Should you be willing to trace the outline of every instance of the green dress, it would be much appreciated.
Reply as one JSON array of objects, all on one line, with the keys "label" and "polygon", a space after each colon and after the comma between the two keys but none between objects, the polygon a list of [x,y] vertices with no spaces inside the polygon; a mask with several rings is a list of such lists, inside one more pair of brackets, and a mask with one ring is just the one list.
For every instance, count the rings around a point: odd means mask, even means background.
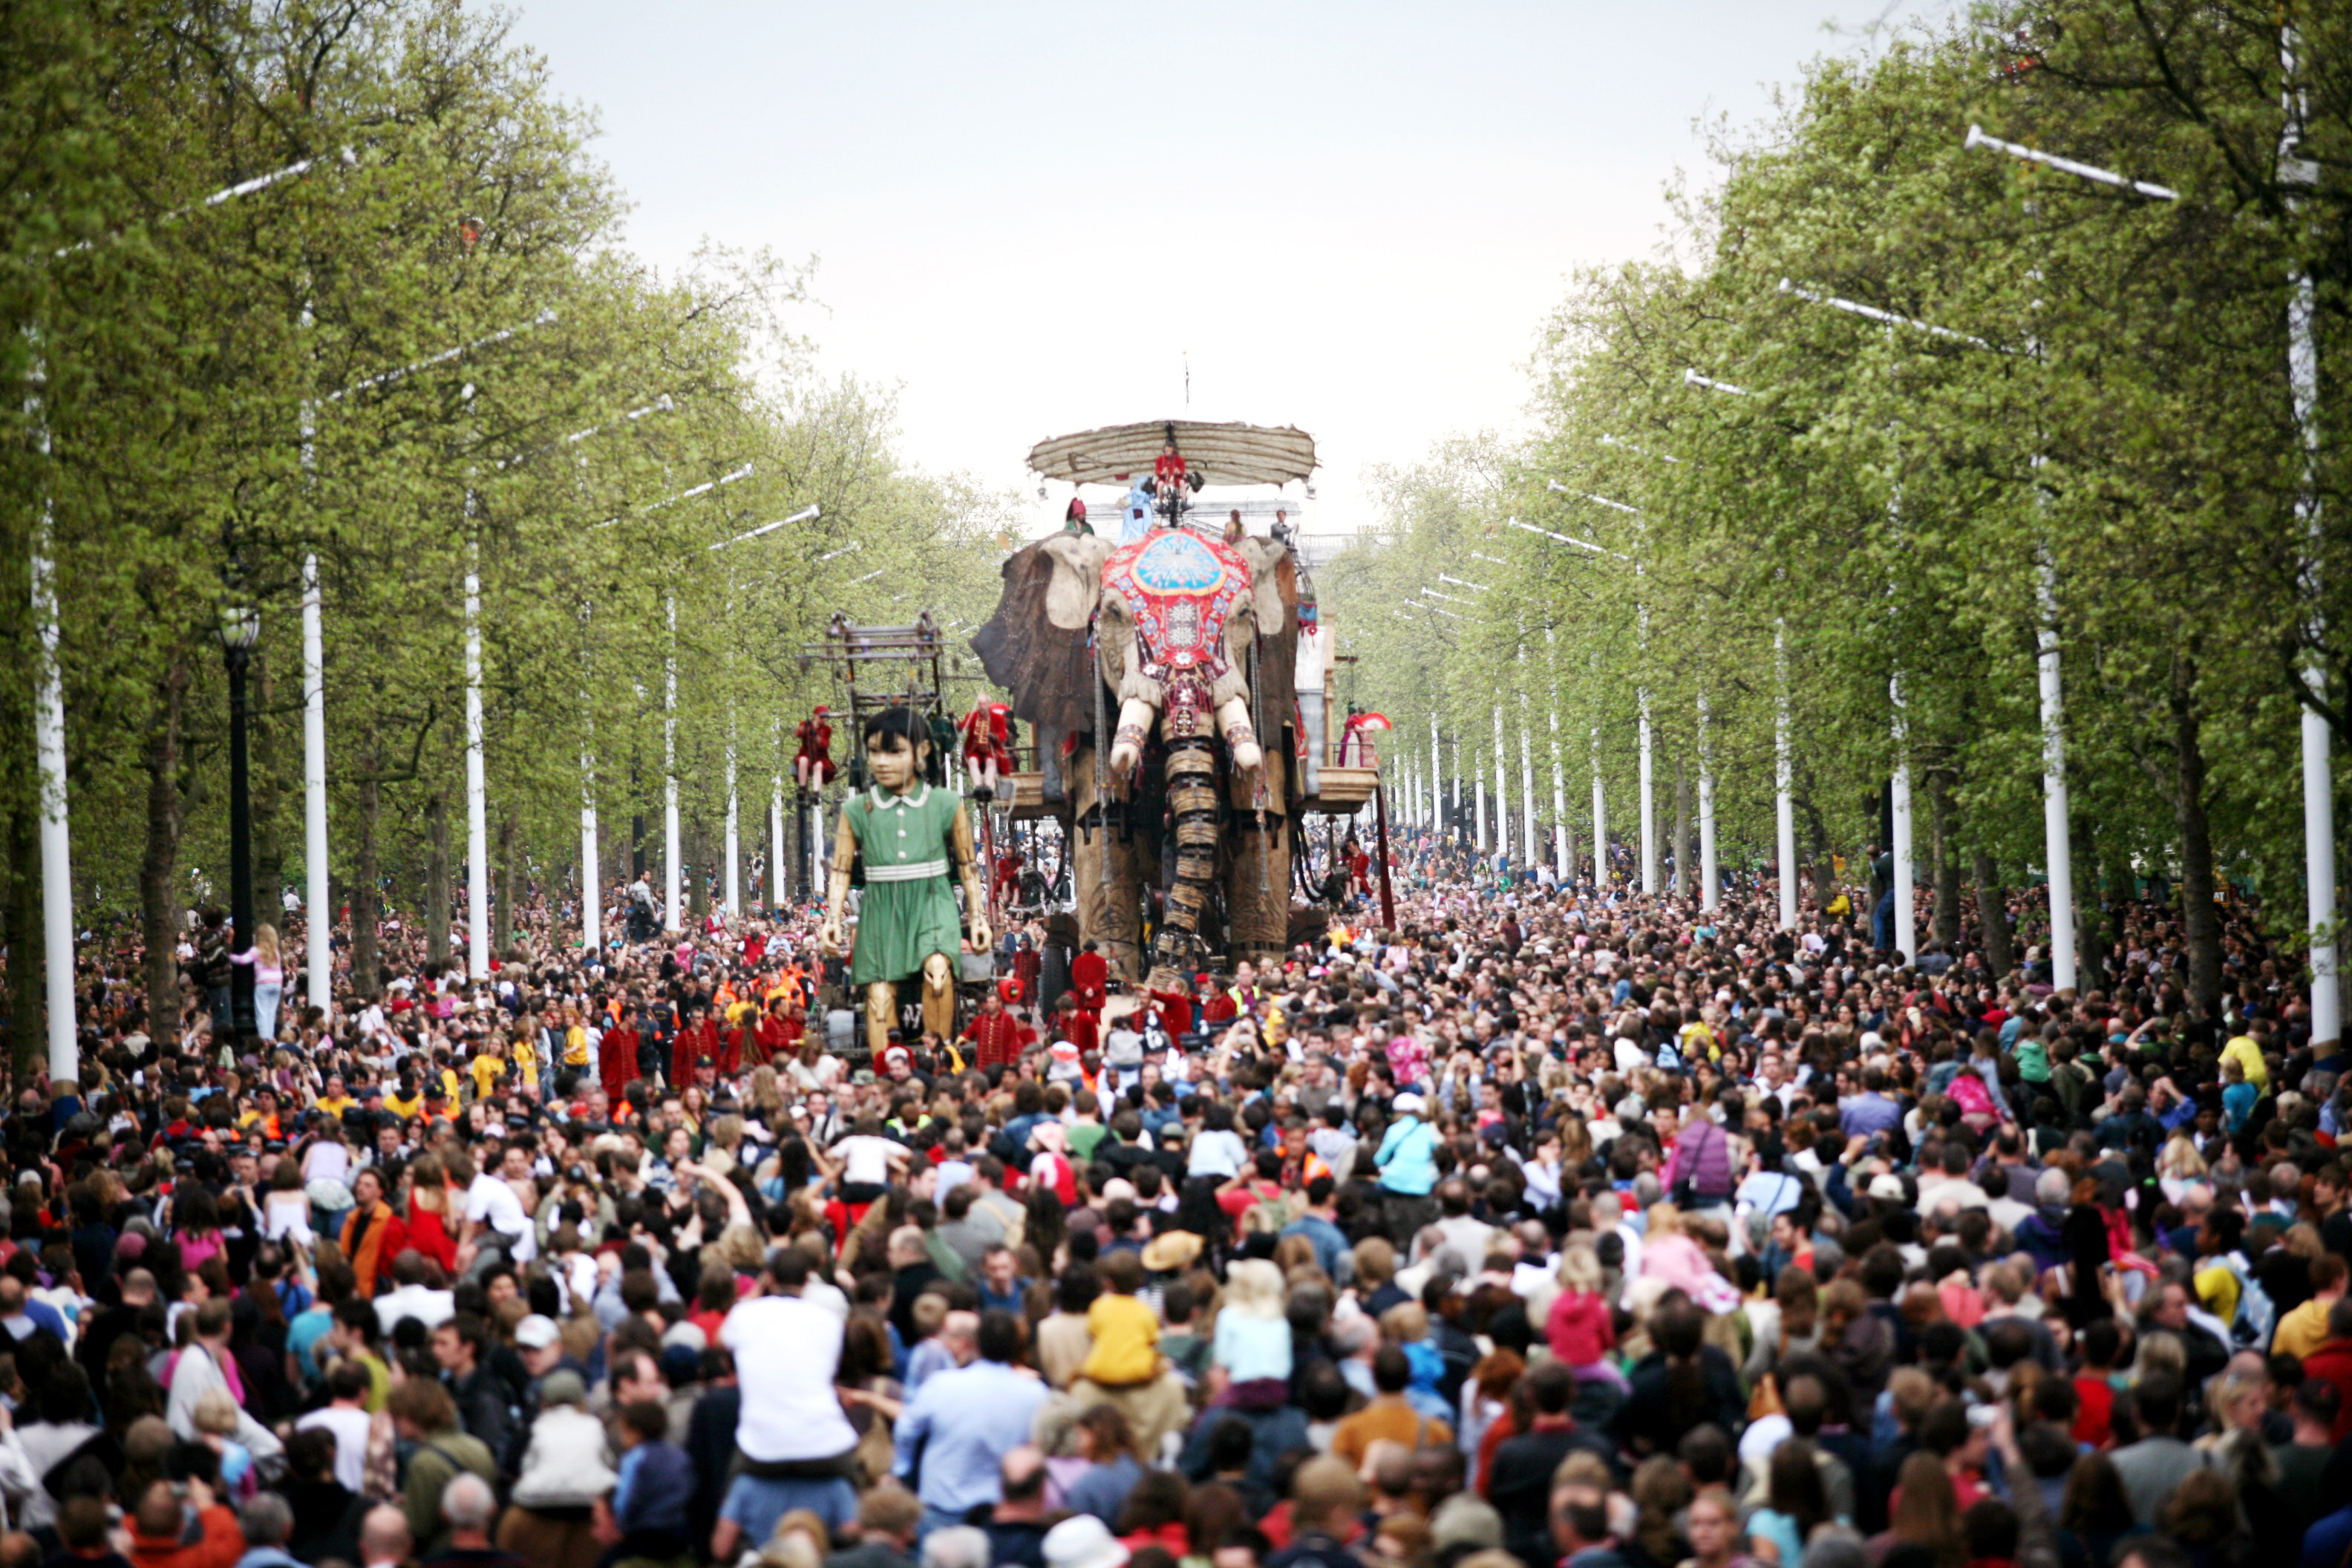
[{"label": "green dress", "polygon": [[899,981],[917,975],[930,954],[944,954],[952,963],[960,952],[962,923],[954,896],[952,826],[961,801],[956,794],[923,783],[901,796],[870,787],[842,808],[859,849],[865,875],[850,969],[850,984],[860,988],[876,981]]}]

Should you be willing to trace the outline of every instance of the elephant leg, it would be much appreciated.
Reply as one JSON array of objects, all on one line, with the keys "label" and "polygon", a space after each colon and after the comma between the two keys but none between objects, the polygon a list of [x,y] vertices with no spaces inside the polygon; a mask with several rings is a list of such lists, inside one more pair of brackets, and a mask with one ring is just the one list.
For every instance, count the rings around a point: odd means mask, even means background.
[{"label": "elephant leg", "polygon": [[1143,873],[1139,847],[1108,827],[1097,812],[1090,751],[1082,744],[1074,754],[1069,772],[1074,809],[1066,850],[1073,874],[1081,942],[1096,941],[1114,973],[1130,981],[1143,973],[1137,921]]},{"label": "elephant leg", "polygon": [[1109,782],[1115,796],[1126,798],[1156,714],[1150,704],[1138,698],[1130,698],[1122,703],[1108,760]]},{"label": "elephant leg", "polygon": [[1270,964],[1277,969],[1287,953],[1292,822],[1285,816],[1269,812],[1263,830],[1245,814],[1236,810],[1233,831],[1233,850],[1223,879],[1230,919],[1230,949],[1234,963],[1245,959],[1264,969]]},{"label": "elephant leg", "polygon": [[869,1047],[878,1071],[880,1055],[887,1048],[888,1032],[897,1023],[897,991],[895,984],[889,981],[875,981],[867,984],[866,997],[866,1032]]},{"label": "elephant leg", "polygon": [[1244,773],[1255,772],[1263,763],[1263,752],[1250,721],[1249,704],[1244,698],[1235,695],[1217,709],[1218,725],[1230,748],[1235,768]]},{"label": "elephant leg", "polygon": [[943,1040],[953,1037],[955,1017],[955,1000],[952,963],[945,954],[933,953],[925,960],[922,971],[922,1016],[925,1029]]},{"label": "elephant leg", "polygon": [[1153,969],[1148,984],[1153,990],[1183,991],[1209,889],[1215,875],[1219,833],[1223,814],[1214,777],[1213,756],[1205,743],[1195,742],[1172,749],[1167,765],[1167,795],[1175,839],[1175,873],[1168,888],[1165,918],[1153,942]]}]

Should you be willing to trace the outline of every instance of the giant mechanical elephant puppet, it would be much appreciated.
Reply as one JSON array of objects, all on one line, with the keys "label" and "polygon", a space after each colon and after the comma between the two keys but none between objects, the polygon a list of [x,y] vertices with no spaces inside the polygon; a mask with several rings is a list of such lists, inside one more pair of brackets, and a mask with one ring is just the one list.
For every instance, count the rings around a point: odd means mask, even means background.
[{"label": "giant mechanical elephant puppet", "polygon": [[[1050,537],[1016,554],[1004,567],[1006,588],[996,617],[971,640],[992,679],[1013,691],[1015,712],[1045,732],[1095,732],[1111,720],[1100,695],[1106,687],[1117,703],[1106,766],[1112,794],[1126,796],[1155,724],[1167,749],[1167,800],[1175,837],[1175,874],[1153,952],[1155,983],[1189,963],[1208,889],[1216,875],[1223,812],[1213,740],[1223,739],[1237,773],[1255,782],[1265,762],[1252,707],[1270,693],[1277,706],[1261,710],[1276,730],[1291,714],[1290,651],[1296,637],[1286,584],[1295,593],[1295,563],[1285,543],[1246,537],[1226,543],[1179,528],[1157,527],[1133,544],[1072,533]],[[1262,655],[1260,691],[1251,689],[1252,649]],[[1085,657],[1085,633],[1094,632],[1094,658]],[[1276,813],[1285,809],[1278,789],[1268,803]]]}]

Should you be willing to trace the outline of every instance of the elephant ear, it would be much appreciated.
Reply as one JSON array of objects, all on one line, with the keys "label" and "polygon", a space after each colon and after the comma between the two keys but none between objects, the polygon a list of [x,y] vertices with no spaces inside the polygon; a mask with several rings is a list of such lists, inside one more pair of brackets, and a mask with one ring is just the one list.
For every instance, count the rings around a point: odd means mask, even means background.
[{"label": "elephant ear", "polygon": [[[1298,562],[1291,550],[1284,547],[1268,575],[1278,602],[1277,619],[1268,623],[1261,611],[1261,664],[1263,687],[1269,692],[1291,693],[1294,688],[1298,635]],[[1286,704],[1277,714],[1269,714],[1270,721],[1278,724],[1286,721],[1290,711]]]},{"label": "elephant ear", "polygon": [[1110,540],[1097,535],[1062,532],[1029,547],[1053,562],[1055,569],[1047,587],[1045,607],[1048,618],[1056,628],[1066,631],[1085,631],[1088,626],[1102,589],[1101,567],[1115,547]]},{"label": "elephant ear", "polygon": [[1101,562],[1111,548],[1108,541],[1066,532],[1027,546],[1008,558],[1001,571],[1004,585],[995,615],[969,639],[991,681],[1011,691],[1013,714],[1038,728],[1065,733],[1092,730],[1096,663],[1087,647],[1087,627],[1099,589]]},{"label": "elephant ear", "polygon": [[1267,695],[1265,720],[1269,730],[1278,730],[1291,721],[1297,639],[1297,561],[1291,550],[1275,540],[1253,541],[1253,607],[1257,625],[1261,690]]},{"label": "elephant ear", "polygon": [[1235,605],[1226,626],[1226,650],[1237,670],[1254,647],[1259,661],[1259,690],[1267,706],[1262,716],[1269,734],[1289,722],[1291,710],[1287,699],[1295,675],[1296,643],[1297,563],[1288,548],[1271,539],[1245,538],[1235,546],[1252,569],[1252,590],[1248,598]]},{"label": "elephant ear", "polygon": [[1251,538],[1242,547],[1253,571],[1252,604],[1260,637],[1274,635],[1294,621],[1297,600],[1297,563],[1290,549],[1276,540]]}]

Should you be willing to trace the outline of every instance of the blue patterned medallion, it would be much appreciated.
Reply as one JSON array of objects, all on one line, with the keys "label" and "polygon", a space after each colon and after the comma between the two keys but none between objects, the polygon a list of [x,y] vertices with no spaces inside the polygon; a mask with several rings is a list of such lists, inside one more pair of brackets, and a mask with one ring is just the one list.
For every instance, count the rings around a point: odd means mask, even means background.
[{"label": "blue patterned medallion", "polygon": [[1217,557],[1201,540],[1186,531],[1169,529],[1157,531],[1136,560],[1132,569],[1135,581],[1148,591],[1161,594],[1201,594],[1215,588],[1226,571]]}]

